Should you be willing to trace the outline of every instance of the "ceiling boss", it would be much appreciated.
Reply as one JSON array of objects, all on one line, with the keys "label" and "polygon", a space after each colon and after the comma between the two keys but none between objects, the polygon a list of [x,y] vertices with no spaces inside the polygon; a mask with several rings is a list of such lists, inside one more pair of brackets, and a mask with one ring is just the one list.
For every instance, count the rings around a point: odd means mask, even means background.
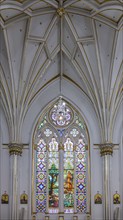
[{"label": "ceiling boss", "polygon": [[62,6],[61,8],[59,8],[58,7],[57,12],[59,16],[63,16],[65,14],[65,10]]}]

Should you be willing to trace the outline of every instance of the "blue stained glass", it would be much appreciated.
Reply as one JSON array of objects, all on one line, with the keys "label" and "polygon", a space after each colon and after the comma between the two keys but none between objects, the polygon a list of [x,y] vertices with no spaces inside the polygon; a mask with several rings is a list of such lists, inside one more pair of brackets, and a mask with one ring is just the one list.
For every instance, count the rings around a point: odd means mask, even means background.
[{"label": "blue stained glass", "polygon": [[40,163],[39,168],[42,170],[45,166],[43,163]]},{"label": "blue stained glass", "polygon": [[61,138],[64,134],[65,129],[58,129],[58,131]]},{"label": "blue stained glass", "polygon": [[41,183],[38,187],[42,190],[42,188],[43,190],[45,186]]},{"label": "blue stained glass", "polygon": [[77,167],[81,170],[82,170],[84,166],[83,165],[81,162]]},{"label": "blue stained glass", "polygon": [[85,187],[81,184],[78,185],[80,186],[78,186],[80,190],[81,190]]}]

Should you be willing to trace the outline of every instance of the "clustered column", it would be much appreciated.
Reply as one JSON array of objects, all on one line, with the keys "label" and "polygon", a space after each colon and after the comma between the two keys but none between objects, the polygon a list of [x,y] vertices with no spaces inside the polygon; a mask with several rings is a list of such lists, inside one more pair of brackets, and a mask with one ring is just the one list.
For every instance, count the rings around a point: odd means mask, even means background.
[{"label": "clustered column", "polygon": [[104,218],[105,220],[109,220],[111,219],[111,215],[110,211],[111,213],[110,200],[110,157],[113,153],[113,150],[114,144],[110,143],[106,143],[102,144],[99,144],[100,152],[101,157],[103,157],[103,178],[104,184],[103,182],[104,196],[103,194],[104,202]]},{"label": "clustered column", "polygon": [[21,144],[15,143],[11,143],[7,146],[9,147],[10,161],[10,188],[11,186],[10,191],[10,219],[13,220],[17,220],[18,218],[18,156],[21,156],[22,154],[23,145]]}]

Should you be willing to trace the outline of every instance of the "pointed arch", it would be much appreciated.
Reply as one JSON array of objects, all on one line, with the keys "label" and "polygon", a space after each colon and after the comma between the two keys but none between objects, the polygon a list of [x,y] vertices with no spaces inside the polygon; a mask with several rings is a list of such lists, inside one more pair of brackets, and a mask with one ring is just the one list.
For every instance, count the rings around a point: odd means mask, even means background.
[{"label": "pointed arch", "polygon": [[54,110],[59,104],[59,99],[55,100],[51,105],[49,104],[40,116],[38,121],[35,127],[33,135],[33,174],[32,189],[34,189],[33,196],[33,212],[37,212],[39,216],[44,215],[48,212],[53,214],[61,212],[61,204],[63,204],[63,210],[64,214],[77,212],[79,214],[85,214],[90,208],[87,200],[90,195],[88,195],[90,192],[90,161],[89,136],[87,127],[82,117],[78,111],[68,102],[62,98],[63,104],[66,108],[67,116],[65,119],[68,123],[59,123],[53,114],[55,110]]}]

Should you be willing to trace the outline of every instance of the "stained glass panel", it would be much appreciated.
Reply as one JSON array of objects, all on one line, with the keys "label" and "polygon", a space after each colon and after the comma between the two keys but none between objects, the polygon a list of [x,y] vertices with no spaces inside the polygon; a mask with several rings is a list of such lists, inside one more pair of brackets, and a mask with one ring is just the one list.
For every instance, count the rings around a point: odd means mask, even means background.
[{"label": "stained glass panel", "polygon": [[[58,109],[59,110],[56,115],[56,109],[55,105],[51,108],[50,112],[46,113],[42,121],[38,124],[35,142],[37,144],[36,153],[36,212],[40,212],[43,213],[47,212],[52,213],[59,213],[59,202],[60,188],[59,179],[61,179],[61,175],[59,178],[59,168],[63,175],[63,181],[64,193],[62,204],[64,204],[64,213],[74,213],[75,206],[78,213],[84,214],[87,210],[86,203],[86,192],[87,179],[86,168],[86,162],[85,136],[86,130],[84,122],[80,119],[77,113],[75,112],[62,100],[62,105],[57,102],[56,104],[60,104]],[[59,141],[64,144],[64,152],[63,150],[64,159],[63,164],[59,164],[59,159],[61,151],[59,151]],[[64,108],[65,114],[61,116],[61,112]],[[51,119],[52,121],[52,125],[50,125]]]},{"label": "stained glass panel", "polygon": [[36,164],[36,211],[39,212],[45,212],[46,210],[46,144],[43,139],[40,139],[40,140],[37,147]]},{"label": "stained glass panel", "polygon": [[77,203],[77,212],[80,213],[86,213],[86,155],[85,144],[82,138],[78,140],[80,141],[79,142],[77,147],[76,148],[76,178],[77,176],[76,181],[76,195],[77,201],[76,199]]},{"label": "stained glass panel", "polygon": [[51,123],[52,123],[57,126],[62,127],[69,125],[73,119],[73,112],[72,110],[62,98],[61,96],[60,99],[58,101],[53,107],[50,111],[50,119]]},{"label": "stained glass panel", "polygon": [[74,159],[73,144],[70,138],[67,138],[66,142],[64,144],[64,212],[67,213],[73,213],[74,203]]},{"label": "stained glass panel", "polygon": [[50,212],[55,213],[56,213],[56,209],[58,209],[59,203],[59,186],[58,188],[59,184],[59,158],[58,147],[58,143],[55,138],[52,138],[51,142],[49,144],[49,156],[48,165],[49,179],[48,177],[49,181],[48,183],[49,193],[49,206]]}]

